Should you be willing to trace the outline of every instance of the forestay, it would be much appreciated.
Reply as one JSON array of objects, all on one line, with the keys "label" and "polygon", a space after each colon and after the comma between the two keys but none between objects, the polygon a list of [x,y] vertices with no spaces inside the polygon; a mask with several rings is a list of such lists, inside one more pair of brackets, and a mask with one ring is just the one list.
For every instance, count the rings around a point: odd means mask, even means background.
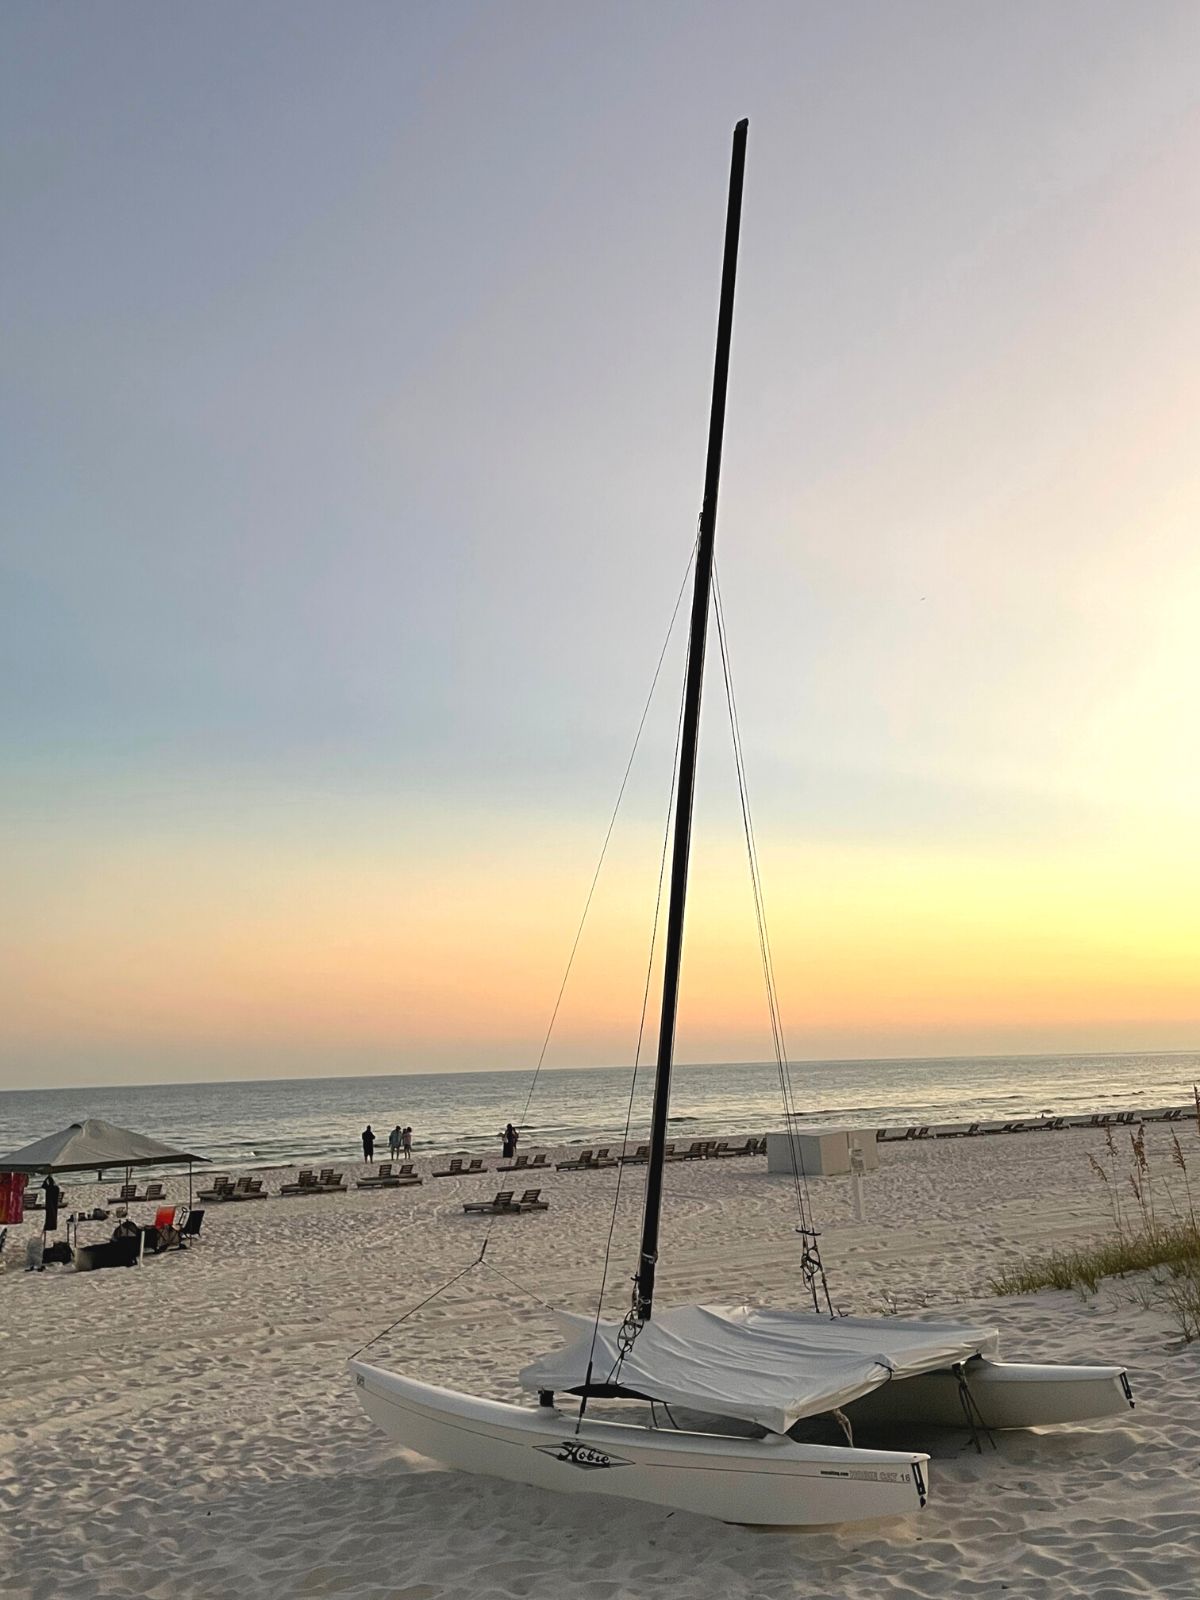
[{"label": "forestay", "polygon": [[587,1383],[590,1360],[594,1387],[617,1383],[627,1393],[716,1415],[754,1422],[774,1433],[784,1433],[798,1419],[841,1407],[888,1382],[946,1368],[980,1354],[997,1355],[996,1330],[955,1323],[826,1317],[813,1314],[748,1306],[730,1307],[710,1305],[666,1308],[645,1325],[617,1370],[619,1323],[600,1322],[593,1348],[593,1319],[568,1313],[559,1314],[572,1342],[535,1362],[520,1372],[521,1386],[530,1391],[573,1391]]}]

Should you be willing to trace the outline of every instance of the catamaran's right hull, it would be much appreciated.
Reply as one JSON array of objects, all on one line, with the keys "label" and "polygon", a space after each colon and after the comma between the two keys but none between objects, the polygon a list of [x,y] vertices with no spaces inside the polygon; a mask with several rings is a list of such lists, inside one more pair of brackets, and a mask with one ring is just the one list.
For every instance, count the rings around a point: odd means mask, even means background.
[{"label": "catamaran's right hull", "polygon": [[553,1490],[614,1495],[744,1524],[794,1526],[848,1522],[910,1514],[924,1505],[928,1457],[922,1454],[800,1444],[785,1438],[747,1439],[586,1419],[577,1432],[575,1419],[551,1407],[528,1408],[482,1399],[421,1383],[361,1361],[349,1363],[359,1398],[371,1419],[405,1447],[452,1467]]},{"label": "catamaran's right hull", "polygon": [[1125,1368],[1114,1366],[1080,1366],[1007,1363],[981,1358],[966,1362],[963,1371],[972,1402],[973,1419],[965,1412],[960,1383],[953,1372],[937,1371],[886,1383],[845,1408],[853,1423],[894,1424],[918,1423],[962,1428],[974,1420],[991,1430],[1017,1429],[1092,1421],[1126,1413],[1134,1404]]}]

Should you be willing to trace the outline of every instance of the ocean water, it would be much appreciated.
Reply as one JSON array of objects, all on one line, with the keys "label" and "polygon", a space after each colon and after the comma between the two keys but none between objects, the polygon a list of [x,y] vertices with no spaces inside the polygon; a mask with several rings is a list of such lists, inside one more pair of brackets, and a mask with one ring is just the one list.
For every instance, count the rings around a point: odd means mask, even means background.
[{"label": "ocean water", "polygon": [[[533,1074],[509,1071],[10,1091],[0,1093],[0,1152],[8,1152],[87,1116],[100,1117],[208,1156],[221,1165],[248,1168],[361,1157],[359,1134],[369,1120],[386,1155],[387,1132],[397,1123],[413,1126],[415,1153],[499,1150],[498,1132],[509,1119],[523,1126],[523,1147],[621,1139],[632,1081],[630,1068],[543,1070],[524,1114]],[[793,1100],[802,1120],[873,1126],[1055,1115],[1187,1103],[1200,1076],[1200,1052],[905,1060],[802,1062],[789,1068]],[[673,1078],[671,1131],[676,1138],[757,1134],[782,1126],[783,1107],[777,1067],[772,1062],[678,1067]],[[643,1067],[638,1078],[630,1137],[646,1137],[654,1071]]]}]

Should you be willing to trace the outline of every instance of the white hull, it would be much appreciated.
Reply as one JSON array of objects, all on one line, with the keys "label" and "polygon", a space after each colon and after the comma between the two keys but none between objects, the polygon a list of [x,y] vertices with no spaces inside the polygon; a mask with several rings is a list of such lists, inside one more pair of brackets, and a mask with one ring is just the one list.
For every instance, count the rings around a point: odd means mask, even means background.
[{"label": "white hull", "polygon": [[792,1526],[849,1522],[913,1513],[924,1505],[928,1457],[923,1454],[801,1444],[780,1436],[750,1439],[586,1419],[577,1431],[576,1419],[552,1407],[527,1408],[475,1397],[417,1382],[356,1359],[349,1363],[359,1399],[373,1421],[404,1446],[453,1468],[553,1490],[607,1494],[697,1513],[733,1523]]},{"label": "white hull", "polygon": [[[1091,1421],[1125,1413],[1133,1404],[1123,1367],[1040,1365],[995,1362],[984,1358],[970,1362],[963,1368],[979,1422],[992,1431]],[[846,1407],[853,1423],[903,1424],[910,1423],[958,1427],[968,1426],[955,1374],[945,1371],[929,1373],[886,1384]]]}]

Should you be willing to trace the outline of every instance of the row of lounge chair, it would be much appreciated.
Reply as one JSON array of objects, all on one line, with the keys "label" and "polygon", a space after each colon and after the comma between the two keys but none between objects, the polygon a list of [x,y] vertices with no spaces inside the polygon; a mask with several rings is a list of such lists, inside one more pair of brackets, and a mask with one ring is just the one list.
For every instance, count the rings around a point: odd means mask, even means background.
[{"label": "row of lounge chair", "polygon": [[392,1163],[380,1163],[375,1174],[369,1174],[356,1182],[356,1188],[361,1189],[393,1188],[422,1185],[423,1179],[415,1174],[412,1161],[397,1166],[394,1172]]},{"label": "row of lounge chair", "polygon": [[320,1169],[318,1173],[310,1169],[302,1169],[298,1172],[296,1182],[282,1185],[279,1191],[280,1196],[307,1195],[325,1193],[347,1193],[348,1187],[342,1172],[331,1167]]},{"label": "row of lounge chair", "polygon": [[464,1213],[493,1214],[518,1214],[525,1211],[548,1210],[549,1202],[541,1198],[541,1188],[525,1189],[520,1198],[514,1198],[514,1190],[500,1190],[491,1201],[476,1201],[464,1203],[463,1208]]},{"label": "row of lounge chair", "polygon": [[966,1124],[938,1125],[915,1125],[907,1128],[893,1127],[876,1129],[876,1142],[904,1142],[929,1138],[938,1139],[973,1137],[1039,1131],[1059,1131],[1066,1128],[1100,1129],[1144,1124],[1177,1122],[1196,1114],[1193,1106],[1179,1106],[1146,1111],[1129,1111],[1029,1118],[1006,1121],[983,1121]]},{"label": "row of lounge chair", "polygon": [[[243,1176],[234,1181],[228,1174],[213,1174],[211,1188],[200,1192],[199,1197],[202,1201],[217,1203],[270,1197],[261,1177]],[[295,1182],[282,1185],[278,1193],[283,1197],[349,1192],[344,1173],[331,1167],[318,1170],[300,1169]],[[396,1188],[419,1185],[424,1181],[414,1173],[413,1163],[409,1162],[393,1167],[392,1163],[380,1163],[376,1172],[356,1181],[356,1188],[363,1189]]]},{"label": "row of lounge chair", "polygon": [[121,1184],[119,1194],[109,1197],[106,1203],[110,1205],[147,1202],[157,1202],[165,1199],[165,1188],[163,1183],[159,1181],[147,1182],[144,1194],[139,1192],[137,1182]]},{"label": "row of lounge chair", "polygon": [[[665,1160],[670,1161],[683,1161],[701,1159],[721,1159],[766,1154],[766,1137],[748,1138],[742,1145],[732,1146],[728,1140],[695,1140],[685,1149],[678,1148],[672,1143],[665,1146]],[[593,1170],[625,1164],[632,1165],[647,1164],[649,1160],[649,1144],[639,1144],[633,1153],[625,1152],[618,1156],[612,1155],[610,1146],[582,1150],[578,1156],[555,1164],[558,1171]]]},{"label": "row of lounge chair", "polygon": [[[672,1161],[766,1155],[766,1139],[749,1138],[739,1145],[731,1145],[729,1140],[695,1140],[684,1150],[670,1143],[666,1148],[666,1159]],[[634,1151],[614,1154],[611,1146],[584,1149],[576,1155],[554,1164],[557,1171],[600,1170],[623,1164],[646,1164],[649,1159],[649,1144],[639,1144]],[[436,1178],[479,1175],[490,1170],[482,1158],[453,1158],[446,1167],[431,1174]],[[501,1165],[497,1171],[520,1173],[549,1170],[549,1156],[544,1153],[519,1155],[510,1163]]]},{"label": "row of lounge chair", "polygon": [[199,1191],[198,1198],[205,1203],[216,1203],[269,1198],[264,1189],[262,1178],[245,1175],[234,1181],[228,1174],[218,1173],[211,1176],[211,1188]]},{"label": "row of lounge chair", "polygon": [[[232,1202],[270,1197],[261,1177],[243,1176],[234,1180],[228,1173],[211,1174],[210,1187],[199,1192],[198,1198],[205,1203]],[[686,1150],[667,1145],[666,1158],[672,1161],[765,1154],[766,1139],[749,1138],[743,1145],[731,1147],[728,1140],[695,1140]],[[282,1185],[277,1193],[283,1197],[349,1192],[343,1173],[332,1168],[300,1169],[295,1182]],[[614,1156],[610,1146],[582,1150],[578,1156],[555,1164],[559,1171],[607,1169],[622,1164],[646,1164],[650,1146],[640,1144],[634,1152]],[[400,1164],[384,1163],[354,1183],[359,1190],[390,1189],[421,1185],[423,1179],[415,1173],[412,1161]],[[434,1178],[467,1177],[485,1174],[490,1170],[483,1158],[451,1158],[445,1168],[431,1172]],[[549,1156],[545,1153],[521,1155],[498,1169],[505,1172],[529,1173],[549,1170]],[[151,1184],[144,1196],[136,1194],[136,1185],[126,1185],[113,1203],[163,1198],[161,1184]],[[540,1191],[525,1191],[536,1198],[515,1203],[530,1209],[544,1209],[546,1203],[535,1200]],[[509,1209],[507,1202],[496,1209]]]}]

